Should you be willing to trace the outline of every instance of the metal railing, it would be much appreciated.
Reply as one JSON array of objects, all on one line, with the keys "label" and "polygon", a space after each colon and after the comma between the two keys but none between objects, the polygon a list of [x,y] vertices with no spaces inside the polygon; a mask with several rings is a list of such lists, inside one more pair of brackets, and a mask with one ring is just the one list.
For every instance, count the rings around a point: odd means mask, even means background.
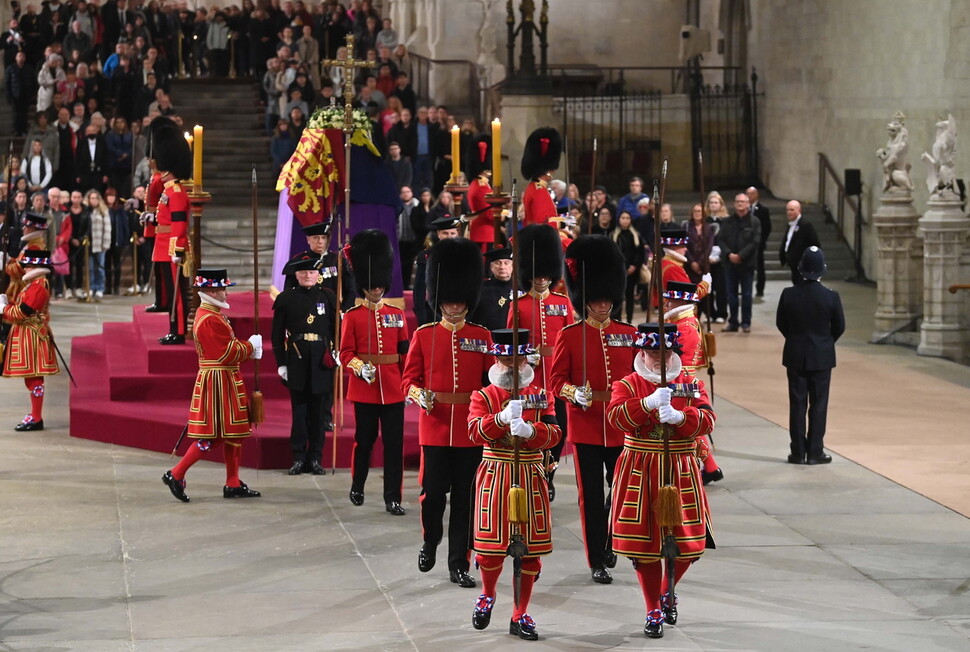
[{"label": "metal railing", "polygon": [[477,65],[471,61],[455,59],[433,59],[409,52],[408,57],[408,73],[419,104],[441,103],[439,99],[430,95],[430,79],[432,71],[454,71],[457,78],[462,78],[466,80],[462,86],[454,89],[448,104],[465,109],[471,109],[477,125],[482,129],[483,103],[483,90],[480,86]]},{"label": "metal railing", "polygon": [[[839,239],[848,246],[853,256],[856,274],[854,280],[863,281],[867,280],[862,263],[862,228],[866,223],[863,217],[861,207],[861,196],[854,197],[846,193],[845,187],[838,173],[828,158],[824,153],[818,152],[818,203],[835,225]],[[827,201],[827,183],[829,179],[833,182],[836,190],[835,212],[834,215]],[[850,208],[854,218],[852,226],[853,232],[852,243],[848,239],[846,220],[846,204]]]},{"label": "metal railing", "polygon": [[[648,66],[602,67],[586,64],[550,64],[548,68],[554,92],[558,96],[570,96],[625,95],[633,92],[656,91],[666,94],[687,94],[689,90],[690,74],[700,73],[707,84],[715,83],[723,87],[736,87],[746,83],[745,72],[742,68],[734,66],[703,66],[691,68],[684,66]],[[716,81],[710,76],[721,76]]]}]

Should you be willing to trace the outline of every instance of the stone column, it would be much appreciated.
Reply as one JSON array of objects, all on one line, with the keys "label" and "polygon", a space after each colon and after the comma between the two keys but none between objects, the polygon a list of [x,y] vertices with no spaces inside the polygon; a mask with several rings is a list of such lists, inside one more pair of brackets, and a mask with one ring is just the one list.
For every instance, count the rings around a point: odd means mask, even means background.
[{"label": "stone column", "polygon": [[923,292],[924,314],[917,353],[921,355],[943,357],[958,360],[963,357],[963,351],[968,333],[961,323],[960,314],[962,296],[948,293],[947,288],[952,284],[960,282],[960,258],[970,225],[970,220],[961,212],[959,199],[953,198],[942,199],[935,195],[928,203],[928,209],[919,222],[924,237]]},{"label": "stone column", "polygon": [[922,260],[914,259],[913,252],[920,216],[914,208],[911,193],[886,193],[882,195],[880,207],[872,217],[876,236],[876,263],[877,307],[875,315],[873,338],[877,339],[898,328],[904,327],[920,313],[922,302]]},{"label": "stone column", "polygon": [[[510,192],[512,178],[518,179],[518,191],[520,200],[528,179],[522,179],[520,164],[525,142],[531,132],[540,127],[550,126],[562,130],[562,115],[554,113],[554,98],[549,95],[517,95],[507,94],[502,96],[501,107],[502,135],[502,153],[508,155],[509,163],[503,168],[503,191]],[[565,165],[564,158],[561,167]]]}]

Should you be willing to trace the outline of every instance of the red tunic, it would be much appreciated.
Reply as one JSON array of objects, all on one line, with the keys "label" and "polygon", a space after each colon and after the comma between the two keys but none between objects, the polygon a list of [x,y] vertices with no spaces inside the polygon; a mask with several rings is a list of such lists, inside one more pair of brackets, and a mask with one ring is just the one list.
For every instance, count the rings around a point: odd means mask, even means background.
[{"label": "red tunic", "polygon": [[494,361],[491,352],[492,340],[490,332],[483,327],[469,322],[463,322],[456,327],[443,321],[418,327],[412,340],[405,365],[402,387],[407,394],[411,388],[429,389],[435,393],[431,412],[421,409],[419,416],[419,445],[470,447],[480,445],[471,441],[467,434],[469,405],[473,391],[483,388],[483,380]]},{"label": "red tunic", "polygon": [[[554,350],[560,333],[567,325],[574,323],[572,304],[565,295],[554,292],[548,292],[543,296],[531,291],[520,296],[517,302],[519,318],[518,327],[530,330],[530,342],[541,356],[540,363],[536,369],[536,381],[548,392],[552,391],[551,379]],[[513,327],[513,311],[510,309],[507,322],[509,328]]]},{"label": "red tunic", "polygon": [[177,180],[170,180],[165,182],[165,186],[156,212],[157,226],[155,230],[155,240],[152,259],[155,262],[171,261],[172,256],[184,251],[187,245],[187,228],[189,209],[189,203],[188,194]]},{"label": "red tunic", "polygon": [[676,324],[678,329],[682,351],[680,356],[684,371],[693,375],[698,368],[704,368],[708,366],[708,358],[705,346],[705,342],[697,316],[695,306],[691,304],[670,310],[664,315],[664,321]]},{"label": "red tunic", "polygon": [[199,368],[191,401],[187,433],[189,437],[207,439],[219,437],[230,438],[241,438],[250,436],[250,425],[248,415],[248,397],[238,366],[253,354],[252,343],[236,339],[229,321],[216,307],[203,303],[197,309],[193,326],[196,350],[199,358]]},{"label": "red tunic", "polygon": [[[155,172],[152,176],[148,187],[146,191],[146,211],[154,213],[157,212],[157,208],[164,188],[161,173]],[[155,223],[145,223],[144,237],[155,237],[156,231]]]},{"label": "red tunic", "polygon": [[[642,403],[643,398],[653,393],[657,386],[635,372],[613,384],[612,398],[607,413],[610,423],[626,433],[624,448],[616,464],[611,515],[613,551],[634,559],[658,560],[661,556],[662,533],[653,509],[661,484],[661,465],[664,457],[660,425],[656,410],[646,411]],[[674,468],[673,483],[679,489],[682,499],[683,525],[672,528],[682,559],[697,559],[705,549],[710,529],[708,504],[695,456],[696,439],[713,431],[715,419],[703,382],[697,381],[700,398],[672,397],[671,405],[685,413],[685,422],[678,426],[671,426],[670,450]],[[693,383],[695,378],[682,372],[674,383]]]},{"label": "red tunic", "polygon": [[[607,421],[606,408],[610,400],[612,383],[626,376],[632,369],[636,351],[632,346],[637,329],[628,323],[607,320],[602,325],[588,318],[585,325],[581,322],[565,327],[561,333],[557,342],[552,366],[551,389],[555,396],[568,398],[563,391],[564,385],[581,386],[588,381],[593,392],[593,401],[586,410],[566,399],[568,429],[567,438],[569,442],[611,447],[623,446],[624,433]],[[585,379],[583,375],[583,340],[585,336],[586,352]]]},{"label": "red tunic", "polygon": [[[665,290],[670,281],[686,283],[692,283],[685,269],[683,262],[674,257],[667,253],[662,260],[662,282]],[[706,282],[697,283],[697,290],[698,300],[705,298],[710,290],[709,284]],[[657,305],[655,285],[651,284],[652,307],[656,307]]]},{"label": "red tunic", "polygon": [[3,310],[3,320],[13,324],[5,347],[3,376],[25,378],[52,375],[59,373],[49,322],[50,287],[46,275],[30,279],[16,298],[16,302],[5,306]]},{"label": "red tunic", "polygon": [[535,435],[530,439],[521,441],[518,475],[513,465],[513,446],[508,427],[499,427],[494,417],[504,408],[511,396],[510,391],[490,385],[473,393],[469,413],[468,434],[475,444],[484,445],[483,458],[475,477],[475,500],[473,549],[482,554],[506,555],[512,530],[507,513],[507,498],[515,476],[516,484],[527,489],[529,510],[528,527],[521,528],[529,556],[545,555],[552,551],[552,521],[542,451],[554,446],[561,438],[560,426],[540,422],[541,416],[554,416],[554,405],[548,401],[542,388],[531,385],[521,391],[519,398],[525,401],[522,418],[534,425]]},{"label": "red tunic", "polygon": [[356,306],[345,313],[342,319],[339,356],[342,365],[346,367],[356,358],[364,362],[371,362],[377,368],[374,384],[368,384],[355,374],[350,376],[347,394],[349,400],[356,402],[386,405],[403,401],[405,397],[402,388],[402,373],[404,366],[404,356],[398,354],[401,342],[408,342],[409,336],[403,310],[381,302],[376,310],[369,303]]},{"label": "red tunic", "polygon": [[[471,220],[467,237],[474,242],[489,244],[494,242],[495,236],[493,215],[491,210],[485,210]],[[483,198],[493,190],[488,183],[480,177],[470,182],[467,194],[467,200],[472,213],[488,208],[489,204]]]},{"label": "red tunic", "polygon": [[523,194],[522,202],[524,211],[523,226],[534,224],[544,224],[548,223],[549,218],[556,217],[558,213],[556,206],[548,190],[546,181],[532,181],[527,186]]}]

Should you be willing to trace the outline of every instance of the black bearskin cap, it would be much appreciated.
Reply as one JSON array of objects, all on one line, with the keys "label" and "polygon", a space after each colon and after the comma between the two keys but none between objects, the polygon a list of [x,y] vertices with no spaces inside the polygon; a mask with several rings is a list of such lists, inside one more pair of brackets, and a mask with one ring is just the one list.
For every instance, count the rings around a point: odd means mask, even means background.
[{"label": "black bearskin cap", "polygon": [[532,288],[532,279],[538,277],[547,277],[551,279],[550,287],[555,286],[562,277],[563,258],[562,241],[555,227],[549,225],[532,224],[521,229],[517,234],[519,263],[518,268],[519,284],[522,291],[527,292]]},{"label": "black bearskin cap", "polygon": [[480,134],[473,140],[468,158],[468,170],[466,170],[466,176],[469,181],[475,180],[484,170],[491,170],[492,166],[492,153],[491,136],[488,134]]},{"label": "black bearskin cap", "polygon": [[161,116],[153,119],[148,128],[148,150],[146,154],[149,158],[155,160],[157,169],[161,172],[167,172],[180,180],[187,180],[193,177],[193,166],[192,153],[181,129],[169,118]]},{"label": "black bearskin cap", "polygon": [[551,171],[558,169],[563,146],[561,136],[555,128],[543,127],[537,129],[530,134],[525,145],[521,162],[521,171],[525,179],[535,179]]},{"label": "black bearskin cap", "polygon": [[349,258],[357,290],[363,296],[364,291],[375,287],[390,288],[394,253],[388,237],[384,232],[377,229],[369,229],[357,233],[351,240],[349,250]]},{"label": "black bearskin cap", "polygon": [[566,285],[573,307],[579,315],[586,316],[585,305],[593,301],[610,300],[615,307],[622,304],[626,278],[626,266],[624,258],[616,243],[606,235],[583,235],[572,242],[566,249],[565,258],[566,271],[565,278]]},{"label": "black bearskin cap", "polygon": [[479,246],[470,240],[463,238],[452,238],[438,241],[430,250],[427,266],[427,287],[429,303],[436,309],[443,303],[466,303],[470,313],[477,305],[484,276],[484,266],[482,254]]}]

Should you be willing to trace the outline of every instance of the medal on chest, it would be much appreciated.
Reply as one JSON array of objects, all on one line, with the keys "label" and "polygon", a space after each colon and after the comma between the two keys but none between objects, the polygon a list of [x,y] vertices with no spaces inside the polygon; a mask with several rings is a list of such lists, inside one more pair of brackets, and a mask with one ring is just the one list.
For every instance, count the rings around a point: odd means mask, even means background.
[{"label": "medal on chest", "polygon": [[615,333],[606,335],[606,346],[611,347],[632,347],[634,338],[632,334]]},{"label": "medal on chest", "polygon": [[488,346],[485,340],[473,339],[459,338],[458,342],[460,351],[480,353],[488,353]]},{"label": "medal on chest", "polygon": [[402,328],[404,325],[403,316],[395,314],[385,314],[381,316],[381,326],[384,328]]},{"label": "medal on chest", "polygon": [[306,321],[306,322],[309,326],[313,324],[315,320],[315,315],[311,314],[307,316]]},{"label": "medal on chest", "polygon": [[319,270],[320,274],[318,283],[319,282],[325,279],[336,278],[337,276],[337,267],[323,267]]},{"label": "medal on chest", "polygon": [[324,303],[317,303],[316,306],[317,315],[323,316],[322,315],[326,314],[326,304]]},{"label": "medal on chest", "polygon": [[544,392],[539,394],[522,394],[518,397],[522,402],[523,410],[546,410],[548,407],[548,400],[547,396]]},{"label": "medal on chest", "polygon": [[552,304],[544,306],[544,311],[546,316],[551,317],[562,317],[567,316],[567,308],[565,305],[555,304]]},{"label": "medal on chest", "polygon": [[699,384],[696,382],[690,382],[686,383],[671,383],[667,385],[671,390],[671,397],[688,398],[700,398]]}]

